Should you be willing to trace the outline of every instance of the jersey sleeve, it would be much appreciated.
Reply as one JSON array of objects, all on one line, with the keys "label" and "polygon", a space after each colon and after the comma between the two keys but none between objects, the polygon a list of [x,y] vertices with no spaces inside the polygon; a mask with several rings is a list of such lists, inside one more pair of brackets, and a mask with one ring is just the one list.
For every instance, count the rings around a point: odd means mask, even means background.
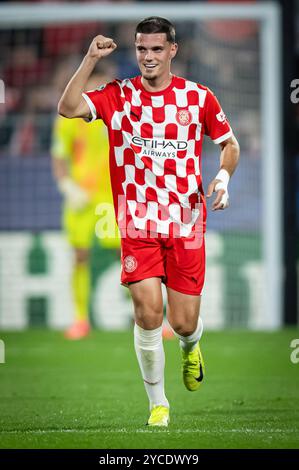
[{"label": "jersey sleeve", "polygon": [[205,106],[204,133],[210,137],[215,144],[219,144],[233,135],[230,125],[216,97],[211,90],[207,89],[207,92]]},{"label": "jersey sleeve", "polygon": [[84,98],[88,105],[91,113],[91,119],[88,121],[91,122],[97,119],[102,119],[107,125],[111,119],[117,98],[120,93],[120,86],[116,80],[109,83],[101,86],[97,89],[89,91],[82,93],[83,98]]},{"label": "jersey sleeve", "polygon": [[53,158],[64,160],[68,160],[71,156],[72,152],[73,136],[72,127],[72,120],[67,119],[61,116],[58,116],[54,123],[52,136],[51,147],[51,154]]}]

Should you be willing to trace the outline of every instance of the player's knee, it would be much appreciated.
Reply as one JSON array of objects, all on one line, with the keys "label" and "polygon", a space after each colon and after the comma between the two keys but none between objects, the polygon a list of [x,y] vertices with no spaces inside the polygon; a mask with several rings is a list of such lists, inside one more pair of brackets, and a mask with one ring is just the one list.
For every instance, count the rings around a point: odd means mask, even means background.
[{"label": "player's knee", "polygon": [[163,309],[158,306],[159,305],[154,306],[142,305],[135,305],[135,318],[137,322],[142,328],[147,329],[154,329],[158,327],[162,324],[163,318]]},{"label": "player's knee", "polygon": [[193,325],[193,323],[185,323],[179,320],[175,321],[170,321],[169,319],[169,322],[173,330],[178,334],[182,336],[188,336],[192,335],[196,328],[196,325]]}]

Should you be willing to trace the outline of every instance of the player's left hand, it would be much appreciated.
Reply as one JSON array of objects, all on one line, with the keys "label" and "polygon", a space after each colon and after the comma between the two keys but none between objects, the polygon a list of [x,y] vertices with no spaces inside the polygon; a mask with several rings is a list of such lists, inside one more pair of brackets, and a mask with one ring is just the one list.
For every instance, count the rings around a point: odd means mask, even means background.
[{"label": "player's left hand", "polygon": [[222,210],[228,207],[229,205],[229,196],[227,187],[224,182],[218,179],[215,179],[209,184],[208,189],[206,196],[208,198],[212,196],[213,192],[214,192],[218,193],[212,205],[212,210]]}]

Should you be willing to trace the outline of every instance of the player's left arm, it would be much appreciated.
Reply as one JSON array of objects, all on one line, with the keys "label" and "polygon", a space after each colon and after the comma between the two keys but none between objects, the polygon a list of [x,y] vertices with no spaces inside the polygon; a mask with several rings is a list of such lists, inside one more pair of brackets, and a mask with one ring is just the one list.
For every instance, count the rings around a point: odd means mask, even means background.
[{"label": "player's left arm", "polygon": [[229,202],[228,185],[230,178],[234,172],[238,164],[240,152],[240,148],[237,140],[233,134],[232,136],[225,140],[220,143],[221,152],[220,157],[220,169],[216,176],[208,186],[208,190],[206,196],[210,198],[214,191],[217,193],[216,197],[212,205],[212,210],[222,210],[229,206]]}]

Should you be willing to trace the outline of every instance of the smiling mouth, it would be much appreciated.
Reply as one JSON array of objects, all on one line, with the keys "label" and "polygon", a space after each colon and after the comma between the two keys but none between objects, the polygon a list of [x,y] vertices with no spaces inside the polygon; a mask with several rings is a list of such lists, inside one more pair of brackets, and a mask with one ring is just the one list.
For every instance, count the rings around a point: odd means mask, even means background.
[{"label": "smiling mouth", "polygon": [[144,64],[144,66],[147,70],[151,70],[155,68],[157,66],[154,64]]}]

